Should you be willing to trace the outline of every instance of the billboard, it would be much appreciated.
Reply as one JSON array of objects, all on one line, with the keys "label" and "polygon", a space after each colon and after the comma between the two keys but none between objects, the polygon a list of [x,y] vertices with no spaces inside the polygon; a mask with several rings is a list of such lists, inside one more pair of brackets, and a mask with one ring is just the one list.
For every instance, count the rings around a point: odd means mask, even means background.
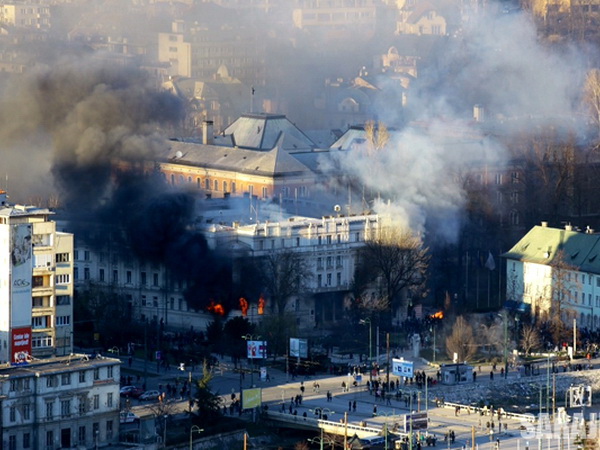
[{"label": "billboard", "polygon": [[255,408],[260,406],[262,402],[262,392],[261,388],[254,388],[250,389],[244,389],[242,392],[242,409],[250,409]]},{"label": "billboard", "polygon": [[24,327],[31,326],[32,264],[32,228],[30,224],[18,224],[11,226],[10,244],[11,292],[10,298],[11,306],[11,327]]},{"label": "billboard", "polygon": [[267,359],[267,341],[247,341],[247,359]]},{"label": "billboard", "polygon": [[31,327],[24,327],[20,328],[15,328],[11,330],[11,362],[14,364],[26,363],[29,359],[32,351],[31,332]]},{"label": "billboard", "polygon": [[412,378],[414,374],[414,365],[412,361],[406,361],[402,359],[397,359],[395,357],[392,361],[392,372],[394,375],[401,376],[409,378]]},{"label": "billboard", "polygon": [[308,358],[308,344],[307,339],[290,338],[290,356],[293,357],[304,358]]}]

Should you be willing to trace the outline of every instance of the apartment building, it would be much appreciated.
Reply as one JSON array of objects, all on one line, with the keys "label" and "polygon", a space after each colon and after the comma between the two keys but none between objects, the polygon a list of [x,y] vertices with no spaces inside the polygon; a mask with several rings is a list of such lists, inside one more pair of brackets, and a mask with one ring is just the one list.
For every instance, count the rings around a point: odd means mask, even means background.
[{"label": "apartment building", "polygon": [[305,30],[331,29],[353,27],[354,31],[359,30],[373,32],[377,27],[376,14],[378,4],[373,0],[300,0],[296,2],[292,15],[293,25],[297,28]]},{"label": "apartment building", "polygon": [[250,29],[225,26],[220,27],[198,24],[190,24],[180,20],[173,22],[171,33],[158,33],[158,61],[162,63],[169,63],[171,67],[169,75],[174,76],[182,76],[197,79],[209,79],[223,66],[227,67],[230,76],[240,80],[243,84],[258,86],[264,86],[266,82],[266,42],[262,33]]},{"label": "apartment building", "polygon": [[569,225],[562,228],[552,228],[545,221],[539,226],[535,226],[506,253],[502,255],[506,260],[506,299],[530,305],[533,316],[544,319],[556,308],[560,308],[561,318],[569,327],[575,318],[578,327],[596,330],[600,327],[600,235],[589,229],[581,231]]},{"label": "apartment building", "polygon": [[45,30],[50,28],[50,6],[38,3],[6,2],[8,3],[0,3],[0,24],[10,26],[21,28],[32,28]]},{"label": "apartment building", "polygon": [[17,366],[0,367],[0,448],[8,450],[19,450],[23,449],[42,450],[61,448],[95,448],[116,442],[119,434],[119,395],[120,361],[116,359],[76,354],[62,357],[54,357]]},{"label": "apartment building", "polygon": [[73,235],[57,231],[55,222],[51,220],[52,212],[47,209],[20,205],[8,205],[6,193],[2,192],[0,196],[0,247],[2,251],[0,258],[0,321],[0,362],[20,363],[34,357],[44,357],[54,355],[69,355],[72,351],[73,317]]}]

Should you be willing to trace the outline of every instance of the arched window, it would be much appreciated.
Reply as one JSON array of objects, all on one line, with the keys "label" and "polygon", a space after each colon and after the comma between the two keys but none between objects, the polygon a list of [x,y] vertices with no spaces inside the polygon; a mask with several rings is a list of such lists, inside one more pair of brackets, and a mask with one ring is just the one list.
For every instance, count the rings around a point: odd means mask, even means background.
[{"label": "arched window", "polygon": [[219,190],[219,184],[218,180],[214,180],[214,190],[217,191]]},{"label": "arched window", "polygon": [[207,179],[205,179],[205,188],[206,190],[210,190],[210,181],[207,177]]},{"label": "arched window", "polygon": [[232,193],[236,193],[236,184],[237,183],[233,182],[231,184],[231,191]]},{"label": "arched window", "polygon": [[227,182],[225,181],[223,181],[223,190],[224,192],[228,192],[227,189]]},{"label": "arched window", "polygon": [[170,177],[171,181],[171,184],[174,185],[175,185],[175,175],[172,174]]},{"label": "arched window", "polygon": [[202,187],[201,182],[201,178],[198,177],[197,180],[197,187],[200,189]]}]

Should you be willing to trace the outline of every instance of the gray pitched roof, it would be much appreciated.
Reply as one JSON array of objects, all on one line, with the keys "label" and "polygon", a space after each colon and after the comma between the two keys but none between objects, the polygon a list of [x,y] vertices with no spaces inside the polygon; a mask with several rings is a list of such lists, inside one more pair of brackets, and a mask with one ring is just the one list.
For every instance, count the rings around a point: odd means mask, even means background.
[{"label": "gray pitched roof", "polygon": [[312,149],[316,147],[315,143],[299,129],[287,119],[285,115],[279,115],[263,113],[252,113],[243,115],[225,129],[223,133],[224,138],[232,137],[235,145],[242,148],[258,150],[269,150],[275,147],[275,145],[281,133],[285,136],[281,147],[287,151],[304,151]]},{"label": "gray pitched roof", "polygon": [[600,274],[600,234],[592,234],[542,226],[535,226],[512,248],[501,256],[510,259],[540,264],[549,264],[556,258],[559,251],[563,251],[565,262],[570,265],[577,267],[581,271]]},{"label": "gray pitched roof", "polygon": [[230,147],[215,145],[207,145],[187,142],[169,141],[169,145],[161,159],[165,162],[239,172],[243,173],[275,177],[285,175],[299,174],[305,172],[309,172],[308,168],[287,152],[280,149],[285,136],[281,135],[279,139],[271,149],[264,151],[253,150],[236,147]]}]

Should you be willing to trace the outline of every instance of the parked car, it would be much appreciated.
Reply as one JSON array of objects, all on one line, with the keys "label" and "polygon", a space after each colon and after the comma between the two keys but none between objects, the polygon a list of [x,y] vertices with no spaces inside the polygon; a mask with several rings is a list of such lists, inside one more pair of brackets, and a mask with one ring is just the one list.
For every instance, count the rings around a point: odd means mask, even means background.
[{"label": "parked car", "polygon": [[133,423],[139,420],[139,417],[132,412],[121,412],[120,415],[120,422],[121,424],[128,423]]},{"label": "parked car", "polygon": [[159,391],[155,390],[150,390],[145,392],[139,396],[139,400],[157,400],[161,394]]},{"label": "parked car", "polygon": [[128,398],[137,398],[144,393],[144,390],[135,386],[125,386],[120,389],[120,396]]}]

